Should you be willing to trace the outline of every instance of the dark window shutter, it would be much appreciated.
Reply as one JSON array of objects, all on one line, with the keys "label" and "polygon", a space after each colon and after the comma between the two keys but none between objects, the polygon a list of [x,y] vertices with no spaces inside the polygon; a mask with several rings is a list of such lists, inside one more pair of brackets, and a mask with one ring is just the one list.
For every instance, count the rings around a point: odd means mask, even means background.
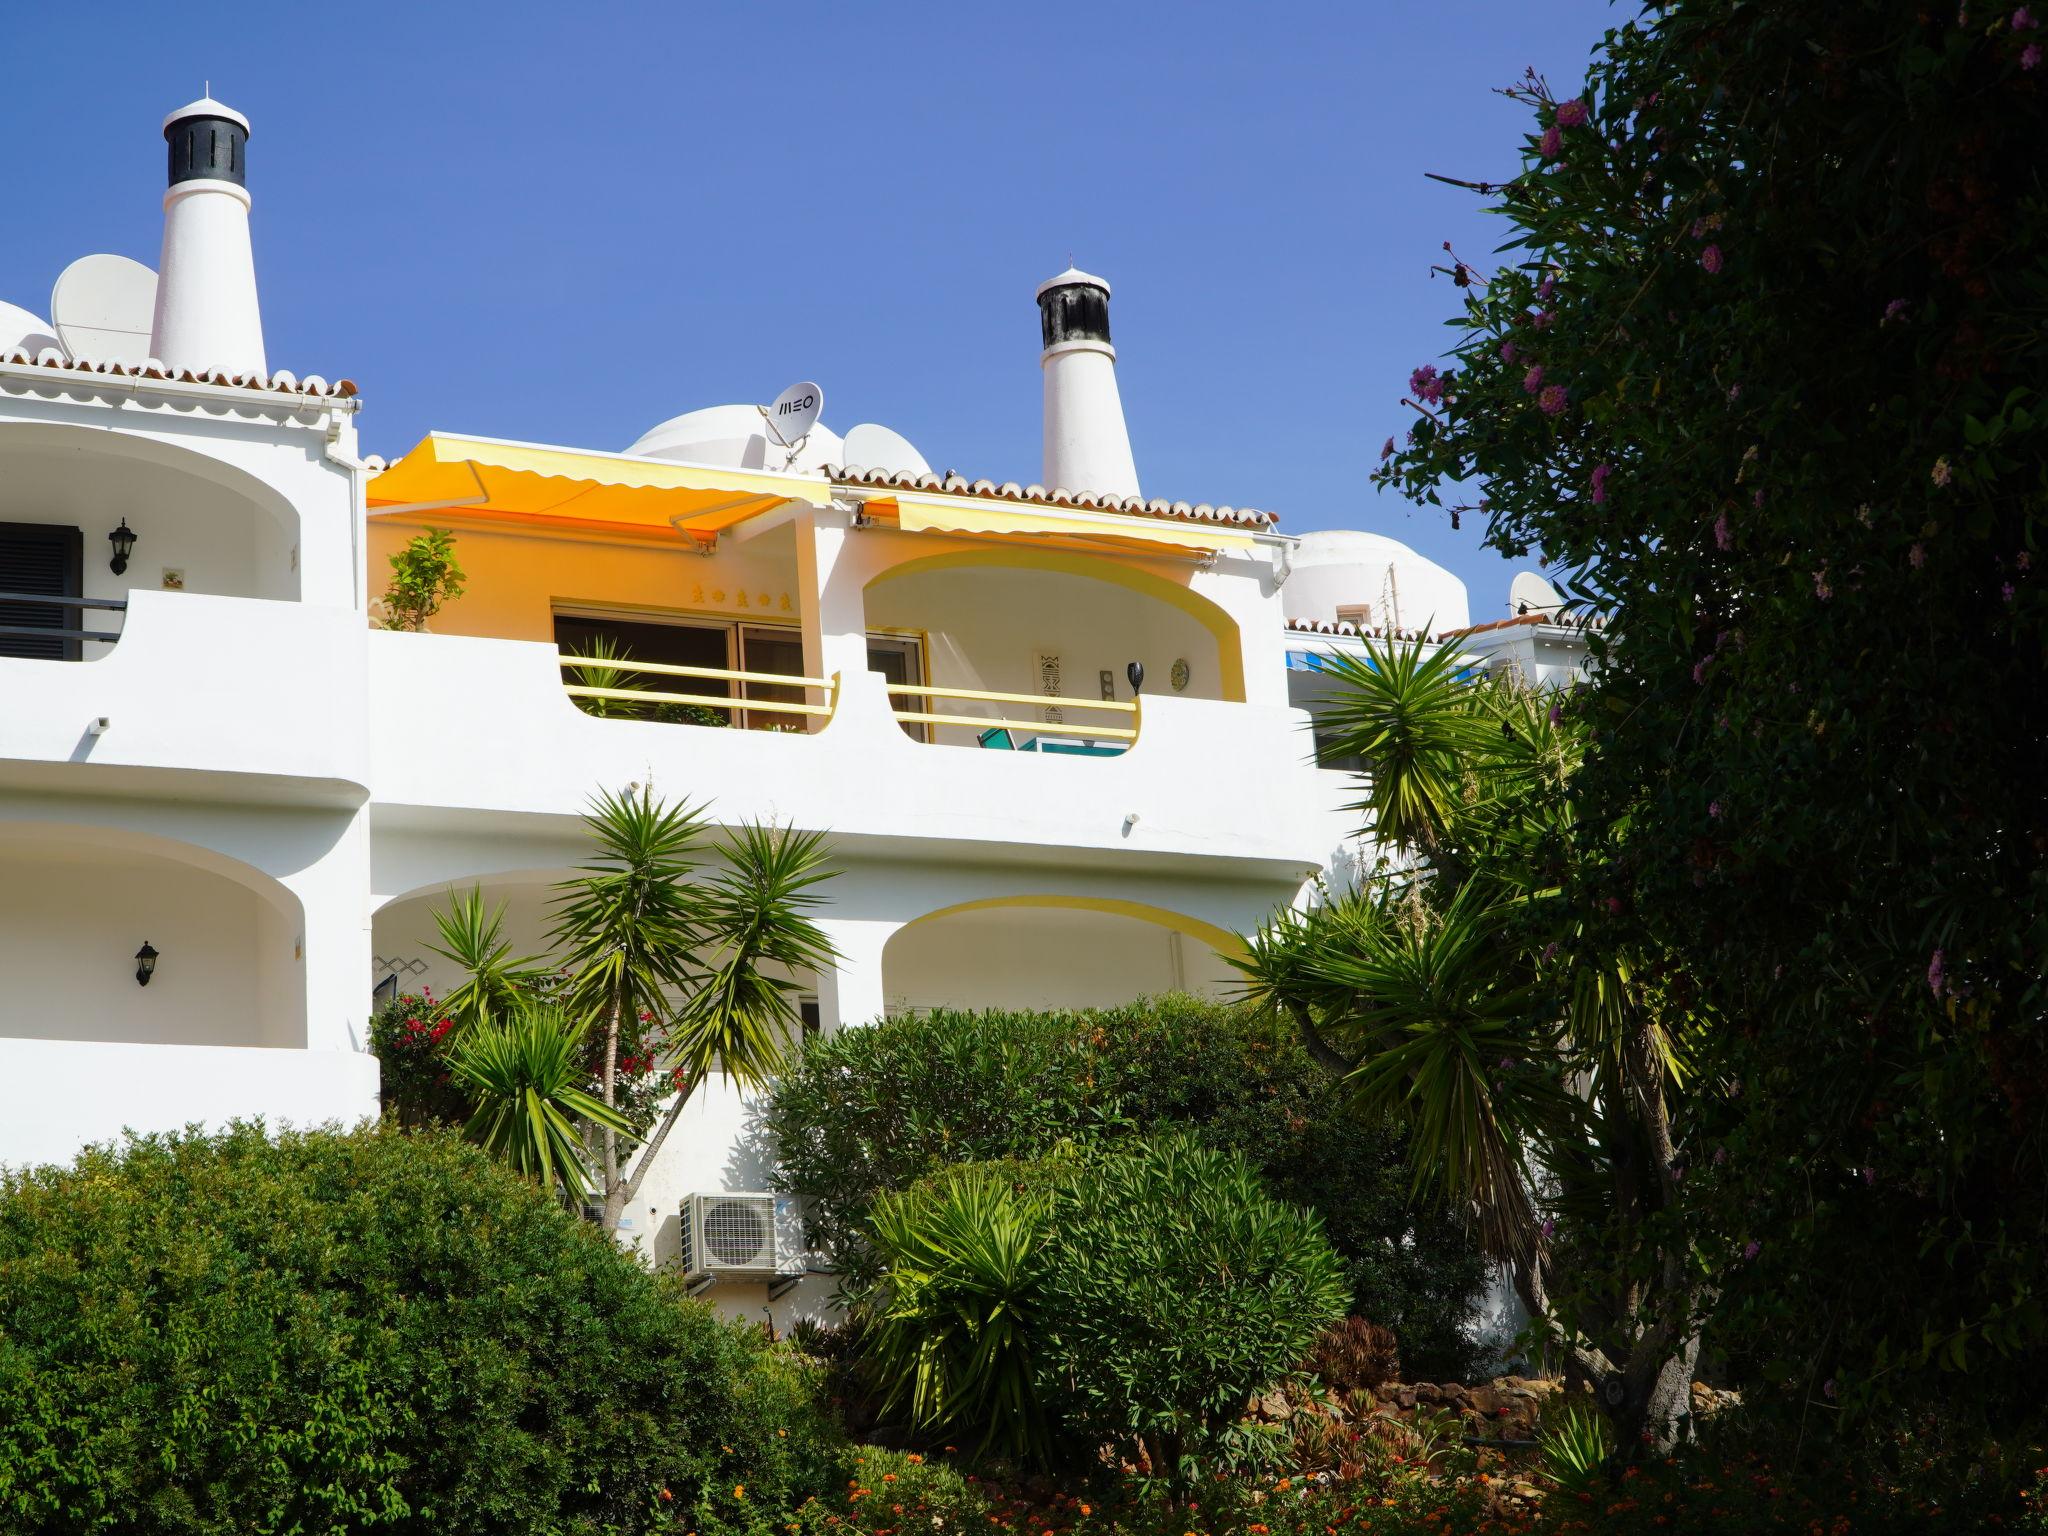
[{"label": "dark window shutter", "polygon": [[[0,523],[0,593],[65,597],[82,597],[82,534],[79,528],[42,524]],[[0,598],[0,656],[68,660],[81,659],[81,641],[61,632],[81,630],[80,609],[62,604],[43,604]],[[48,636],[17,631],[52,630]]]}]

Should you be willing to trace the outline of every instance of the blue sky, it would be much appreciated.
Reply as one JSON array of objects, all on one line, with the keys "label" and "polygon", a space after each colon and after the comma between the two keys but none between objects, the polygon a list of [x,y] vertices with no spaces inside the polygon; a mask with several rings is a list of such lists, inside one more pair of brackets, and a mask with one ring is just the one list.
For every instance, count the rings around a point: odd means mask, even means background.
[{"label": "blue sky", "polygon": [[256,251],[271,365],[358,381],[366,448],[392,456],[433,428],[618,449],[658,420],[698,405],[768,398],[800,376],[824,385],[828,425],[879,420],[906,434],[936,467],[1025,482],[1038,478],[1040,393],[1033,287],[1072,259],[1112,280],[1121,387],[1146,493],[1277,510],[1285,528],[1364,527],[1405,540],[1467,578],[1475,621],[1503,612],[1509,567],[1465,532],[1366,483],[1409,369],[1440,351],[1453,290],[1428,270],[1448,237],[1470,258],[1491,250],[1498,225],[1425,171],[1495,178],[1513,169],[1524,116],[1490,91],[1532,64],[1569,89],[1601,31],[1627,13],[1598,0],[1352,0],[1346,4],[609,4],[497,2],[389,7],[224,6],[198,27],[188,5],[6,6],[0,40],[13,85],[0,99],[11,214],[0,233],[0,297],[46,315],[48,289],[68,260],[97,249],[157,262],[164,153],[157,124],[203,83],[250,117]]}]

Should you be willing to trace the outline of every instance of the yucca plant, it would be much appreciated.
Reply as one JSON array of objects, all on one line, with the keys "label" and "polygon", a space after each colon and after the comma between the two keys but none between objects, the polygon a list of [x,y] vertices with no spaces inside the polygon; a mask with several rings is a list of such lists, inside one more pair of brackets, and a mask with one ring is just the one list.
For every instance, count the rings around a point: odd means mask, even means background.
[{"label": "yucca plant", "polygon": [[1050,1201],[1006,1164],[962,1166],[912,1189],[880,1196],[868,1218],[871,1237],[886,1267],[866,1336],[866,1360],[888,1413],[900,1414],[918,1430],[935,1436],[981,1428],[979,1450],[1042,1466],[1050,1459],[1051,1433],[1035,1381],[1034,1303]]},{"label": "yucca plant", "polygon": [[1568,1399],[1555,1409],[1545,1412],[1538,1437],[1538,1452],[1545,1473],[1560,1491],[1569,1495],[1594,1494],[1606,1480],[1606,1467],[1615,1447],[1607,1423],[1589,1403]]},{"label": "yucca plant", "polygon": [[427,947],[461,967],[467,979],[448,994],[442,1006],[459,1031],[481,1020],[506,1014],[529,996],[545,972],[540,956],[517,956],[503,937],[505,904],[487,907],[479,887],[464,893],[451,893],[447,906],[432,913],[442,943]]},{"label": "yucca plant", "polygon": [[[1368,642],[1364,659],[1333,664],[1345,692],[1325,715],[1337,725],[1335,750],[1367,764],[1358,809],[1390,857],[1359,886],[1268,921],[1240,962],[1250,996],[1292,1020],[1319,1061],[1343,1075],[1362,1103],[1405,1121],[1417,1186],[1430,1185],[1470,1215],[1489,1254],[1508,1267],[1532,1319],[1580,1378],[1599,1383],[1623,1445],[1668,1441],[1682,1428],[1704,1284],[1680,1219],[1674,1106],[1696,1023],[1644,979],[1653,972],[1597,857],[1600,842],[1577,826],[1572,784],[1590,732],[1569,700],[1504,677],[1476,677],[1454,646]],[[1602,1256],[1595,1266],[1565,1264],[1561,1223]]]},{"label": "yucca plant", "polygon": [[[443,953],[463,967],[468,977],[450,998],[461,1005],[465,1028],[510,1017],[534,1001],[556,1000],[578,1026],[585,1098],[606,1113],[579,1115],[595,1149],[605,1223],[616,1225],[703,1076],[716,1069],[749,1091],[766,1085],[799,1031],[798,977],[830,964],[835,952],[814,919],[828,871],[822,834],[747,823],[714,837],[700,809],[662,802],[646,787],[598,794],[583,821],[595,844],[591,859],[557,887],[551,956],[518,957],[502,937],[503,915],[473,890],[436,915]],[[637,1119],[622,1112],[621,1060],[630,1053],[643,1073],[657,1063],[666,1106],[643,1100]]]},{"label": "yucca plant", "polygon": [[623,1130],[624,1117],[585,1090],[584,1027],[558,1007],[521,1000],[507,1016],[480,1019],[460,1036],[450,1060],[451,1074],[476,1105],[464,1133],[533,1181],[558,1188],[578,1202],[587,1197],[590,1187],[576,1122]]},{"label": "yucca plant", "polygon": [[[629,691],[638,688],[638,672],[628,664],[631,658],[630,648],[605,635],[593,635],[581,645],[583,653],[595,659],[592,663],[573,665],[567,669],[581,686],[599,689]],[[572,700],[581,711],[602,718],[638,718],[646,707],[637,701],[600,697],[578,696]]]}]

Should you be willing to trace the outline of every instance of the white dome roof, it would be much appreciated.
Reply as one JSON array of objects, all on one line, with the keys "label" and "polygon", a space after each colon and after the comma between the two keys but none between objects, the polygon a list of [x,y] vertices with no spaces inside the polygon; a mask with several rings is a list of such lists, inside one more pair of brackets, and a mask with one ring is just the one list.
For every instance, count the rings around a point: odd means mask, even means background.
[{"label": "white dome roof", "polygon": [[1431,635],[1469,626],[1469,599],[1463,580],[1395,539],[1361,529],[1316,530],[1301,535],[1292,556],[1290,573],[1280,592],[1286,617],[1329,622],[1337,619],[1337,607],[1367,607],[1367,625],[1377,628],[1427,629]]},{"label": "white dome roof", "polygon": [[[769,441],[761,408],[750,404],[730,404],[704,408],[673,417],[648,430],[624,451],[631,455],[680,462],[737,468],[783,470],[789,451]],[[843,460],[843,440],[821,423],[813,427],[801,450],[786,467],[793,472],[814,472]]]}]

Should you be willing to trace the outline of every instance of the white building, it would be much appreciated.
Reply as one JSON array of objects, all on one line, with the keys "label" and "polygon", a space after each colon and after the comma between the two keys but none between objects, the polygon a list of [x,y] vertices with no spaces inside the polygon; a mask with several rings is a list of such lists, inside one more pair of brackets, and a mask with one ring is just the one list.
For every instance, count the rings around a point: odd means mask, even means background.
[{"label": "white building", "polygon": [[[51,318],[0,307],[0,1163],[66,1159],[84,1142],[196,1121],[351,1122],[376,1113],[378,1070],[366,1047],[373,986],[449,989],[460,980],[430,949],[433,907],[472,885],[508,907],[514,944],[540,949],[552,887],[585,853],[579,818],[595,788],[645,784],[714,813],[827,830],[838,870],[824,923],[841,959],[808,981],[826,1030],[917,1007],[1099,1005],[1174,989],[1223,991],[1237,937],[1348,855],[1351,785],[1311,762],[1307,655],[1352,641],[1340,622],[1467,628],[1463,584],[1394,543],[1363,534],[1287,538],[1266,513],[1140,498],[1116,388],[1106,283],[1071,270],[1041,288],[1047,473],[1106,474],[1114,486],[1022,486],[937,478],[902,437],[869,424],[783,446],[754,406],[722,406],[665,421],[623,453],[434,434],[390,466],[359,456],[354,387],[266,369],[249,238],[245,119],[208,100],[173,113],[162,271],[91,257],[60,281]],[[737,1094],[702,1088],[621,1235],[670,1260],[686,1195],[765,1188],[765,1156]],[[427,526],[453,530],[468,589],[420,634],[374,627],[388,554]],[[580,708],[562,659],[606,642],[625,647],[662,688],[714,701],[669,720],[600,718]],[[720,1286],[732,1305],[757,1312],[765,1282]]]}]

